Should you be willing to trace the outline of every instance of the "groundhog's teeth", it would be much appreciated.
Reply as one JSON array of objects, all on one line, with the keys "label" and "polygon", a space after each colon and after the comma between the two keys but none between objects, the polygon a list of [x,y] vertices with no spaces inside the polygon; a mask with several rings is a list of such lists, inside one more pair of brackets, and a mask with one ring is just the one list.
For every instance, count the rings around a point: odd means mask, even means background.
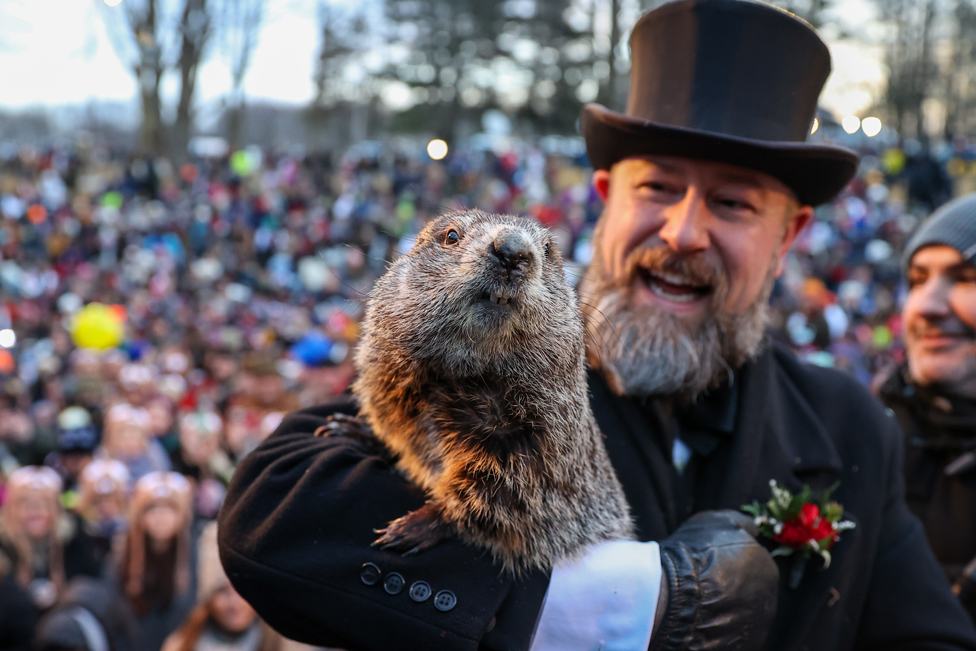
[{"label": "groundhog's teeth", "polygon": [[500,292],[492,292],[489,297],[491,302],[495,304],[499,304],[504,305],[508,303],[508,297],[504,295]]}]

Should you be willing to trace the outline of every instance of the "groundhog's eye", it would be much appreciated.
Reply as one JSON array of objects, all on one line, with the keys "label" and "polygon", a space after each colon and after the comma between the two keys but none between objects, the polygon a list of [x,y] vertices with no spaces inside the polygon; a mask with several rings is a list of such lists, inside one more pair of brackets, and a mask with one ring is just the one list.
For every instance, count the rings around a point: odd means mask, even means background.
[{"label": "groundhog's eye", "polygon": [[460,240],[460,236],[457,231],[452,229],[447,234],[444,241],[446,245],[454,245],[458,244]]}]

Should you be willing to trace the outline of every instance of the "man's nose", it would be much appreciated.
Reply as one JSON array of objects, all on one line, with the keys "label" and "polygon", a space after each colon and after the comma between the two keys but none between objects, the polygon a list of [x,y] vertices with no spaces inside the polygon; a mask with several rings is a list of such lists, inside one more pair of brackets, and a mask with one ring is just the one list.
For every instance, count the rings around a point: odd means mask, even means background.
[{"label": "man's nose", "polygon": [[950,316],[952,312],[949,301],[949,293],[947,284],[936,279],[932,279],[918,287],[914,291],[913,302],[918,313],[930,319],[938,319]]},{"label": "man's nose", "polygon": [[690,189],[683,199],[678,203],[671,206],[664,212],[665,222],[659,232],[659,237],[675,252],[686,253],[702,251],[708,248],[710,244],[708,225],[709,214],[707,206],[702,197]]}]

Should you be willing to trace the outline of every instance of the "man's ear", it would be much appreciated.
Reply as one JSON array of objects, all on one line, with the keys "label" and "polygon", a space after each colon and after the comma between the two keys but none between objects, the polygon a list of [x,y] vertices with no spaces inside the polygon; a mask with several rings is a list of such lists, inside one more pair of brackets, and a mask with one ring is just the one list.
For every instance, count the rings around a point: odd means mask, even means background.
[{"label": "man's ear", "polygon": [[793,216],[786,225],[778,254],[778,264],[776,274],[778,278],[783,272],[783,262],[787,254],[800,233],[814,218],[814,210],[812,206],[804,205],[797,208]]},{"label": "man's ear", "polygon": [[592,181],[593,186],[603,202],[606,203],[609,191],[610,179],[610,171],[601,169],[594,171]]}]

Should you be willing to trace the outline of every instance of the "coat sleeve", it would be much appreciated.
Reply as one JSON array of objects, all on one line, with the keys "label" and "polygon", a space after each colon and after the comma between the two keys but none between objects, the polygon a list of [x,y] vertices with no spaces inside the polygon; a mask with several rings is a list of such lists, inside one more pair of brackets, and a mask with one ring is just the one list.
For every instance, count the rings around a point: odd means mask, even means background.
[{"label": "coat sleeve", "polygon": [[888,476],[884,514],[865,609],[863,613],[856,648],[860,651],[976,651],[976,630],[957,598],[951,593],[949,584],[928,543],[921,522],[911,513],[906,504],[902,462],[903,456],[902,437],[894,419],[890,419],[886,443],[890,445],[886,468]]},{"label": "coat sleeve", "polygon": [[326,406],[295,412],[286,418],[276,432],[242,462],[232,480],[219,519],[219,554],[232,584],[270,625],[287,637],[313,645],[357,650],[418,649],[430,650],[527,649],[549,580],[541,572],[515,578],[501,571],[486,553],[453,539],[417,555],[406,556],[371,548],[376,529],[424,504],[424,496],[378,457],[372,456],[358,443],[341,437],[314,437],[313,432],[333,410],[351,413],[350,405],[340,409]]}]

